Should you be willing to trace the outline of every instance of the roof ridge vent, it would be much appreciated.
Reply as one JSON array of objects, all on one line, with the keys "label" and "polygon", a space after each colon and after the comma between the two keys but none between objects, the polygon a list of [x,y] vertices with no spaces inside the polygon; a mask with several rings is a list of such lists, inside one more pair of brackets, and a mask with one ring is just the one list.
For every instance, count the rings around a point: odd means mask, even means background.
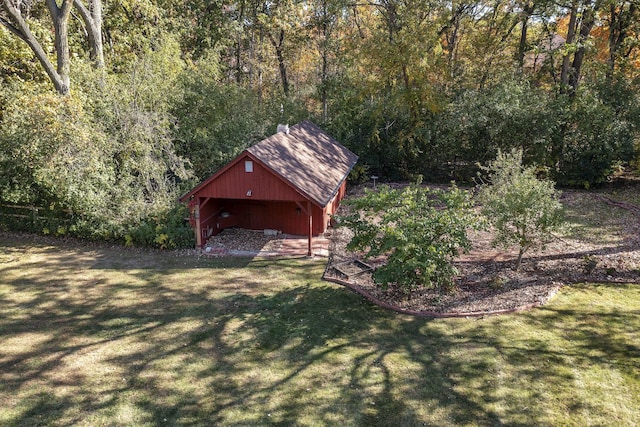
[{"label": "roof ridge vent", "polygon": [[289,125],[287,124],[278,124],[277,129],[277,133],[284,133],[288,135],[289,133]]}]

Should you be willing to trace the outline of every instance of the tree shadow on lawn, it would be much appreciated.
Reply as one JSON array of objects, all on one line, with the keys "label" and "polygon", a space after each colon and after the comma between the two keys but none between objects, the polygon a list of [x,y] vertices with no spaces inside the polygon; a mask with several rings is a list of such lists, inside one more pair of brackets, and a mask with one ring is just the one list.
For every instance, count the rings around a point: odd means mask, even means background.
[{"label": "tree shadow on lawn", "polygon": [[[145,406],[157,419],[171,417],[178,424],[184,419],[206,420],[222,424],[267,423],[290,425],[311,414],[313,422],[331,423],[337,420],[362,425],[419,425],[429,421],[428,411],[442,411],[453,424],[503,425],[526,425],[549,422],[543,401],[555,402],[557,398],[567,398],[566,405],[582,411],[590,405],[572,394],[576,360],[583,368],[616,360],[633,360],[634,346],[602,338],[617,335],[617,328],[581,335],[594,312],[558,310],[531,316],[531,322],[544,329],[561,324],[564,317],[575,317],[579,325],[570,339],[576,346],[562,351],[546,340],[519,340],[514,334],[508,342],[497,337],[495,325],[468,322],[452,333],[446,323],[391,315],[371,306],[354,296],[345,297],[343,290],[330,287],[312,288],[301,286],[270,295],[234,296],[223,300],[222,305],[227,308],[214,317],[217,324],[203,327],[184,337],[184,345],[163,353],[164,344],[151,351],[160,359],[183,353],[201,360],[212,358],[217,362],[199,369],[196,376],[206,390],[216,390],[213,394],[195,393],[168,407],[150,399]],[[155,377],[142,381],[143,388],[154,390],[153,395],[172,395],[176,392]],[[237,331],[251,336],[247,340],[230,339],[226,330],[239,319],[244,320]],[[608,313],[607,326],[630,320],[630,313]],[[502,369],[515,376],[517,387],[497,383]],[[128,373],[136,379],[147,369],[148,362]],[[200,316],[214,308],[210,301],[197,310]],[[138,360],[148,359],[148,352],[126,357]],[[547,394],[550,389],[561,392],[560,396]],[[238,412],[244,414],[237,419],[229,414]],[[605,353],[586,351],[594,348]],[[262,370],[273,372],[263,376]]]},{"label": "tree shadow on lawn", "polygon": [[[519,315],[520,321],[529,324],[535,333],[528,336],[518,336],[516,331],[505,330],[500,336],[486,333],[476,341],[497,350],[503,363],[517,368],[517,376],[513,378],[515,391],[520,383],[522,393],[514,393],[509,397],[510,403],[504,414],[507,419],[521,419],[523,425],[545,420],[544,424],[556,422],[560,424],[627,425],[640,414],[638,394],[640,362],[637,356],[640,352],[640,348],[636,336],[638,324],[638,311],[606,310],[596,307],[585,307],[572,304],[570,308],[548,305]],[[554,403],[559,414],[565,414],[564,422],[545,417],[544,410],[531,408],[544,400]],[[527,418],[522,418],[521,408],[526,408]],[[530,417],[532,410],[539,411],[535,417]],[[622,417],[626,410],[627,418]]]},{"label": "tree shadow on lawn", "polygon": [[[0,339],[6,346],[0,350],[0,399],[14,409],[5,417],[6,425],[132,424],[223,425],[269,424],[434,425],[441,424],[522,425],[547,422],[544,404],[535,404],[535,392],[510,397],[511,385],[499,384],[500,375],[516,376],[516,387],[534,383],[560,387],[567,378],[567,360],[542,340],[533,349],[517,335],[508,341],[499,333],[502,322],[511,323],[515,317],[486,320],[428,320],[387,313],[341,287],[317,282],[323,266],[288,260],[239,261],[235,260],[167,260],[170,268],[159,268],[154,260],[144,261],[153,267],[122,271],[112,263],[112,251],[99,252],[75,270],[73,259],[83,251],[46,252],[46,266],[25,276],[16,275],[11,267],[3,267]],[[526,316],[535,327],[548,328],[575,312]],[[591,345],[592,335],[574,336],[581,346]],[[583,363],[602,363],[601,355],[586,355]],[[626,357],[633,348],[621,348],[615,357]]]},{"label": "tree shadow on lawn", "polygon": [[[410,350],[417,359],[419,395],[457,412],[496,421],[495,416],[484,414],[482,408],[455,392],[442,368],[438,349],[447,351],[447,337],[434,331],[418,332],[425,322],[419,320],[403,321],[370,305],[344,289],[331,285],[294,287],[270,294],[247,295],[240,294],[211,299],[206,290],[175,293],[175,287],[152,283],[144,289],[152,297],[145,301],[132,301],[126,306],[109,305],[106,301],[127,288],[93,300],[66,300],[42,278],[42,284],[33,284],[31,288],[44,287],[35,302],[25,306],[5,300],[0,330],[2,341],[11,343],[12,349],[0,352],[1,393],[12,402],[16,412],[7,425],[58,425],[79,423],[93,416],[109,424],[124,406],[130,409],[136,422],[153,424],[172,423],[178,424],[293,423],[306,415],[328,423],[336,419],[365,424],[370,422],[415,424],[420,421],[396,390],[386,357],[402,348]],[[321,397],[323,384],[329,375],[330,396]],[[275,370],[272,374],[261,374],[262,369]],[[398,338],[411,332],[418,336]],[[24,282],[9,284],[24,288]],[[315,398],[309,390],[321,391]],[[431,356],[425,346],[436,352]],[[446,399],[441,391],[448,390]]]}]

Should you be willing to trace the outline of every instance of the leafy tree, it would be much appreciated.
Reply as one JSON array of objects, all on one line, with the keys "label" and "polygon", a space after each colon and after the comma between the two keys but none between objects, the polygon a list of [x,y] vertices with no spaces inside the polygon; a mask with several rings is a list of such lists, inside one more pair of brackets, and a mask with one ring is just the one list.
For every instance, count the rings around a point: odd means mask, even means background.
[{"label": "leafy tree", "polygon": [[[525,157],[543,165],[546,161],[550,134],[554,132],[556,112],[550,106],[550,96],[539,89],[533,88],[527,82],[517,79],[504,81],[496,86],[479,90],[465,91],[452,102],[439,118],[437,142],[443,147],[436,150],[437,155],[448,154],[444,160],[471,163],[479,162],[484,163],[495,157],[498,150],[508,151],[514,148],[526,148]],[[513,135],[518,135],[518,141],[514,142]]]},{"label": "leafy tree", "polygon": [[170,111],[176,100],[175,88],[183,66],[178,45],[171,37],[163,38],[161,48],[147,50],[135,61],[127,65],[127,73],[111,75],[102,83],[94,77],[101,70],[84,69],[77,79],[83,82],[86,98],[85,108],[89,109],[98,129],[103,129],[108,136],[112,152],[107,155],[114,167],[113,208],[110,212],[112,222],[134,222],[170,205],[176,196],[178,183],[192,176],[187,163],[177,154],[172,138],[172,126],[175,120]]},{"label": "leafy tree", "polygon": [[246,18],[246,11],[249,7],[249,0],[230,1],[216,0],[156,0],[155,3],[163,10],[167,25],[166,30],[175,36],[179,36],[182,50],[186,57],[191,57],[197,60],[207,55],[210,50],[219,50],[233,44],[237,30],[243,25],[242,21]]},{"label": "leafy tree", "polygon": [[469,19],[464,19],[464,28],[458,32],[461,34],[458,49],[461,53],[459,66],[463,71],[464,80],[460,81],[465,87],[483,88],[496,83],[508,76],[515,66],[513,59],[515,55],[514,47],[516,43],[517,35],[515,30],[521,20],[521,14],[517,2],[500,0],[492,1],[480,1],[472,2],[472,13]]},{"label": "leafy tree", "polygon": [[378,191],[367,191],[364,196],[347,202],[352,213],[339,218],[339,223],[351,229],[355,233],[348,245],[349,250],[365,251],[367,257],[388,256],[386,264],[374,271],[374,281],[384,288],[391,286],[406,294],[419,287],[434,288],[442,292],[452,291],[454,285],[453,278],[457,272],[451,261],[461,251],[470,249],[471,243],[466,234],[467,228],[479,226],[478,218],[472,210],[472,204],[468,193],[455,187],[448,191],[428,189],[415,184],[402,190],[381,186]]},{"label": "leafy tree", "polygon": [[163,44],[168,40],[178,39],[178,35],[167,30],[167,21],[165,17],[165,11],[161,8],[156,0],[112,0],[104,3],[104,14],[102,23],[105,46],[105,59],[111,69],[117,74],[126,73],[131,65],[151,51],[164,49]]},{"label": "leafy tree", "polygon": [[592,0],[572,0],[569,9],[569,19],[567,25],[566,42],[566,46],[562,62],[560,81],[560,91],[571,95],[575,94],[582,77],[582,69],[587,49],[587,40],[596,22],[597,14],[598,10],[601,6],[601,2]]},{"label": "leafy tree", "polygon": [[624,84],[609,85],[607,81],[599,88],[591,85],[582,85],[573,97],[559,96],[548,105],[548,114],[553,114],[554,131],[548,133],[546,137],[550,149],[547,164],[555,181],[562,185],[586,188],[607,182],[617,169],[631,160],[634,153],[634,142],[638,136],[640,120],[637,96],[631,91],[627,93]]},{"label": "leafy tree", "polygon": [[314,39],[319,58],[318,71],[319,82],[317,85],[317,97],[321,105],[322,122],[327,122],[329,115],[329,96],[340,68],[341,42],[341,37],[344,33],[342,26],[345,22],[341,17],[340,11],[346,6],[345,0],[317,0],[311,3],[313,11],[309,26],[311,31],[315,31],[317,35]]},{"label": "leafy tree", "polygon": [[0,24],[0,84],[4,89],[11,82],[23,82],[38,83],[48,81],[48,77],[42,67],[38,66],[28,45],[18,38],[14,36]]},{"label": "leafy tree", "polygon": [[372,174],[380,176],[386,179],[413,179],[417,172],[410,169],[408,162],[419,159],[421,154],[414,137],[415,127],[411,123],[410,111],[403,98],[398,92],[378,94],[367,102],[360,101],[361,93],[352,89],[345,89],[345,93],[340,100],[341,105],[333,104],[335,112],[329,126],[330,132],[352,150],[360,155],[360,164],[368,167]]},{"label": "leafy tree", "polygon": [[478,198],[482,205],[482,212],[497,231],[494,244],[505,248],[517,243],[519,250],[518,257],[514,266],[515,271],[519,269],[524,254],[532,248],[548,242],[562,223],[562,206],[559,200],[559,192],[555,190],[553,181],[536,178],[536,167],[522,165],[522,150],[513,149],[508,154],[499,150],[496,158],[484,169],[489,172],[488,182],[482,185]]},{"label": "leafy tree", "polygon": [[130,228],[172,206],[176,199],[178,181],[190,178],[184,160],[176,155],[171,138],[171,125],[173,120],[168,111],[171,100],[167,95],[175,85],[175,77],[180,72],[179,61],[172,55],[171,43],[167,42],[164,50],[149,53],[131,66],[130,73],[101,80],[94,78],[103,71],[77,67],[74,76],[83,88],[65,97],[60,97],[39,86],[15,89],[8,98],[0,124],[0,199],[18,204],[53,205],[72,210],[79,218],[76,229],[83,237],[120,238]]},{"label": "leafy tree", "polygon": [[102,27],[102,12],[103,14],[102,0],[88,0],[88,6],[84,5],[81,0],[73,0],[74,7],[78,10],[84,26],[83,29],[88,41],[90,52],[90,58],[93,62],[97,69],[104,67],[104,55]]},{"label": "leafy tree", "polygon": [[236,84],[220,82],[220,73],[217,66],[217,58],[212,54],[197,62],[183,72],[179,78],[181,98],[174,104],[172,111],[176,119],[176,125],[173,132],[177,153],[190,161],[197,178],[204,179],[221,167],[250,145],[257,142],[267,135],[267,129],[273,118],[269,116],[267,109],[258,99],[257,95],[250,90]]},{"label": "leafy tree", "polygon": [[[107,161],[109,154],[108,142],[104,134],[95,129],[90,117],[85,114],[79,101],[71,97],[60,97],[44,91],[40,93],[26,92],[12,97],[5,112],[0,132],[0,183],[0,199],[14,203],[44,206],[54,203],[79,213],[100,215],[107,211],[113,185],[111,165]],[[73,122],[67,123],[68,117],[74,117]]]}]

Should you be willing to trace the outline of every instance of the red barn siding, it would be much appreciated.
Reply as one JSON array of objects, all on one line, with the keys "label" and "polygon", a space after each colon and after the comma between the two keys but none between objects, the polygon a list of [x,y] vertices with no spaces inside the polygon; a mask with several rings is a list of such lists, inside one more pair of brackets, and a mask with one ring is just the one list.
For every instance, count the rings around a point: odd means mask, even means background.
[{"label": "red barn siding", "polygon": [[323,216],[321,218],[325,226],[324,232],[331,222],[331,218],[336,212],[341,202],[346,194],[346,180],[341,185],[336,193],[329,203],[328,203],[323,212]]},{"label": "red barn siding", "polygon": [[[357,160],[355,155],[310,123],[305,122],[293,127],[290,134],[276,134],[253,146],[181,198],[183,202],[193,199],[191,203],[197,205],[195,225],[199,245],[204,244],[209,236],[218,233],[226,228],[237,227],[256,230],[273,229],[289,234],[309,236],[309,254],[311,254],[311,236],[324,233],[346,192],[346,176]],[[253,166],[249,173],[245,168],[245,161],[251,161]],[[335,194],[331,196],[335,185],[339,185]]]},{"label": "red barn siding", "polygon": [[[258,230],[267,229],[279,230],[287,234],[308,235],[307,199],[269,170],[249,156],[243,156],[224,170],[210,183],[197,191],[194,195],[198,201],[203,239],[226,228],[235,227]],[[313,235],[325,233],[330,219],[343,194],[344,183],[330,204],[324,209],[311,203],[311,208],[313,219]],[[245,172],[245,160],[253,160],[253,172]],[[251,189],[251,196],[246,195]]]},{"label": "red barn siding", "polygon": [[[196,195],[202,197],[233,199],[262,200],[276,200],[301,201],[306,199],[302,195],[284,182],[272,172],[248,156],[244,156],[224,171],[210,184],[199,190]],[[245,172],[245,160],[253,160],[253,172]],[[247,196],[248,190],[251,190],[251,196]]]},{"label": "red barn siding", "polygon": [[217,234],[221,229],[216,229],[216,223],[220,215],[224,208],[217,199],[209,199],[207,202],[206,199],[201,199],[199,205],[199,209],[201,232],[203,238],[206,238],[213,234]]},{"label": "red barn siding", "polygon": [[[308,218],[306,214],[307,202],[303,200],[298,200],[300,205],[294,202],[284,201],[262,200],[245,197],[242,199],[211,199],[203,208],[201,212],[201,218],[203,222],[203,228],[209,226],[215,235],[224,228],[237,227],[257,230],[264,229],[275,229],[289,234],[304,235],[308,234]],[[335,196],[324,209],[312,204],[313,226],[313,235],[325,233],[335,213],[346,193],[346,182],[341,185]],[[223,212],[230,215],[225,218],[219,218]]]}]

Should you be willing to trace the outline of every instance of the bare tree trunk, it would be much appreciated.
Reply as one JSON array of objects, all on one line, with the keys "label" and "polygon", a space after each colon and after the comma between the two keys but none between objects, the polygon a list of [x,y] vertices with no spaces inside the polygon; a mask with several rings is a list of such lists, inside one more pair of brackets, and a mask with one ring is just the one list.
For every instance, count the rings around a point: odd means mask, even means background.
[{"label": "bare tree trunk", "polygon": [[460,25],[460,14],[456,14],[455,19],[452,19],[452,30],[447,38],[448,48],[448,53],[447,58],[449,66],[451,78],[455,77],[456,73],[457,48],[458,46],[458,36]]},{"label": "bare tree trunk", "polygon": [[328,80],[328,60],[327,55],[326,40],[323,49],[322,55],[321,88],[321,97],[323,116],[323,120],[325,123],[328,119],[328,92],[327,88]]},{"label": "bare tree trunk", "polygon": [[38,41],[31,32],[28,25],[22,16],[21,11],[9,0],[2,0],[1,6],[8,16],[10,20],[0,19],[0,23],[16,35],[28,45],[42,66],[52,82],[55,88],[60,94],[65,95],[69,94],[70,84],[69,74],[70,62],[68,40],[68,20],[73,0],[63,0],[60,7],[56,4],[55,0],[47,0],[47,6],[49,9],[55,33],[55,44],[57,63],[55,67]]},{"label": "bare tree trunk", "polygon": [[[580,73],[586,51],[585,43],[595,23],[596,12],[599,7],[599,2],[592,0],[584,0],[581,8],[579,8],[576,0],[574,0],[571,7],[571,12],[567,35],[566,43],[571,44],[576,43],[577,47],[573,56],[573,62],[568,51],[563,58],[561,74],[561,93],[574,94],[578,87],[581,75]],[[576,32],[579,29],[577,40],[575,40]],[[578,25],[578,17],[581,18]]]},{"label": "bare tree trunk", "polygon": [[55,38],[54,43],[56,52],[57,66],[57,71],[63,83],[63,94],[68,93],[70,85],[69,77],[70,67],[70,61],[68,37],[68,24],[70,12],[72,5],[72,0],[63,0],[62,4],[59,8],[55,0],[47,0],[46,3],[50,13],[54,26]]},{"label": "bare tree trunk", "polygon": [[404,62],[401,66],[401,73],[403,81],[405,93],[405,97],[410,113],[412,119],[417,120],[419,113],[419,106],[417,101],[414,95],[413,91],[411,78],[406,64]]},{"label": "bare tree trunk", "polygon": [[609,80],[613,77],[619,43],[620,29],[620,18],[617,12],[617,8],[615,3],[611,3],[610,8],[609,36],[608,38],[609,52],[607,76]]},{"label": "bare tree trunk", "polygon": [[287,70],[285,61],[284,57],[283,48],[285,35],[285,31],[281,28],[279,35],[278,41],[277,42],[271,33],[272,32],[268,32],[268,37],[276,52],[281,79],[284,93],[286,98],[289,94],[290,89],[287,74]]},{"label": "bare tree trunk", "polygon": [[[235,50],[235,79],[237,84],[241,84],[243,79],[242,54],[242,36],[240,32],[236,35]],[[238,18],[238,22],[242,23],[244,21],[245,9],[245,1],[240,1],[240,9]]]},{"label": "bare tree trunk", "polygon": [[328,9],[327,0],[322,0],[322,18],[321,27],[322,31],[321,52],[322,63],[321,70],[321,93],[322,113],[323,121],[326,122],[328,118],[328,91],[327,87],[328,81],[328,62],[329,48],[328,48],[330,33],[331,33],[328,23],[327,25],[328,13]]},{"label": "bare tree trunk", "polygon": [[89,0],[89,9],[84,5],[81,0],[74,0],[74,6],[79,12],[85,25],[90,51],[90,57],[94,63],[95,67],[100,69],[104,67],[104,59],[102,33],[102,0]]},{"label": "bare tree trunk", "polygon": [[[262,104],[263,98],[263,93],[264,89],[263,84],[263,70],[262,65],[264,61],[262,50],[264,39],[264,30],[260,28],[259,35],[259,46],[257,54],[257,75],[258,95],[258,99]],[[253,45],[255,46],[255,42]]]},{"label": "bare tree trunk", "polygon": [[595,14],[596,10],[595,7],[588,7],[585,4],[585,8],[583,11],[583,16],[581,21],[579,37],[578,40],[579,46],[575,53],[571,68],[573,69],[569,76],[569,84],[573,94],[577,89],[580,81],[581,73],[581,69],[586,51],[584,43],[588,37],[595,23]]},{"label": "bare tree trunk", "polygon": [[535,3],[527,3],[523,8],[522,14],[521,25],[521,30],[518,51],[518,62],[521,69],[524,65],[524,61],[527,45],[528,22],[534,11],[535,7]]},{"label": "bare tree trunk", "polygon": [[518,257],[514,266],[514,271],[518,271],[521,265],[522,260],[525,250],[524,248],[520,248],[519,250]]},{"label": "bare tree trunk", "polygon": [[[492,73],[493,71],[492,64],[497,55],[497,49],[495,49],[488,55],[488,59],[485,60],[484,71],[483,71],[479,85],[479,89],[484,89],[486,82]],[[510,37],[513,32],[519,21],[515,20],[513,22],[500,38],[499,42],[497,46],[504,45]],[[496,29],[490,29],[491,32],[494,32],[496,37],[499,35],[497,27]]]},{"label": "bare tree trunk", "polygon": [[620,53],[624,42],[628,35],[630,26],[639,19],[637,16],[640,4],[636,2],[630,1],[628,10],[625,10],[624,1],[620,6],[615,3],[611,3],[610,8],[609,36],[608,39],[609,55],[608,62],[607,79],[612,81],[618,58],[628,56],[633,49],[633,44],[627,55]]},{"label": "bare tree trunk", "polygon": [[447,62],[449,69],[449,76],[452,80],[457,74],[457,57],[461,20],[465,13],[467,12],[469,5],[465,4],[461,4],[452,11],[452,15],[447,24],[442,27],[438,33],[440,35],[445,37],[447,45]]},{"label": "bare tree trunk", "polygon": [[[566,44],[573,44],[575,36],[578,8],[577,0],[573,0],[571,5],[570,18],[567,31]],[[561,93],[565,93],[567,90],[569,82],[570,62],[571,62],[570,57],[568,52],[566,52],[563,57],[560,81],[561,87],[560,89]]]}]

